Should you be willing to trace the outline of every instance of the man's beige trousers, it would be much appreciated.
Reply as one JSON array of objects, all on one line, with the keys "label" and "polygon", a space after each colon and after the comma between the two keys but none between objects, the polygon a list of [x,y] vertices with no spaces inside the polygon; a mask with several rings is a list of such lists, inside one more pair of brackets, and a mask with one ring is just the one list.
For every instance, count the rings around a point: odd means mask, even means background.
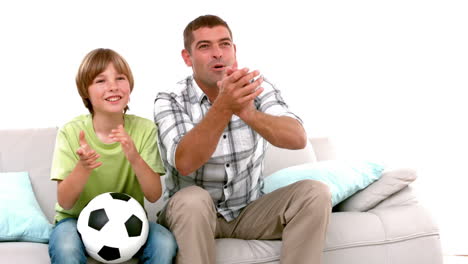
[{"label": "man's beige trousers", "polygon": [[171,230],[176,238],[179,248],[176,260],[176,264],[214,264],[216,255],[215,238],[235,238],[251,240],[267,240],[282,239],[282,245],[280,261],[284,264],[292,264],[311,263],[320,264],[324,245],[326,231],[331,211],[331,196],[328,187],[321,182],[309,180],[303,180],[269,193],[248,205],[234,221],[226,222],[223,217],[218,215],[215,209],[214,204],[208,192],[199,187],[193,186],[181,189],[169,200],[165,209],[161,214],[158,221]]}]

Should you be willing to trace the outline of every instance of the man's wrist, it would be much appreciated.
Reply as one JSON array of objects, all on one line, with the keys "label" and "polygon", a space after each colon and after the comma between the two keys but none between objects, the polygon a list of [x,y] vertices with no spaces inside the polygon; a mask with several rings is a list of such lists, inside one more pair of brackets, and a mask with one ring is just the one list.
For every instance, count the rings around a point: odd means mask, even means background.
[{"label": "man's wrist", "polygon": [[217,113],[221,115],[229,118],[234,114],[232,110],[226,107],[223,107],[223,103],[217,100],[213,103],[213,104],[211,108],[213,110]]},{"label": "man's wrist", "polygon": [[240,112],[238,116],[246,123],[248,124],[255,121],[258,111],[257,110],[253,108],[254,109],[251,109]]}]

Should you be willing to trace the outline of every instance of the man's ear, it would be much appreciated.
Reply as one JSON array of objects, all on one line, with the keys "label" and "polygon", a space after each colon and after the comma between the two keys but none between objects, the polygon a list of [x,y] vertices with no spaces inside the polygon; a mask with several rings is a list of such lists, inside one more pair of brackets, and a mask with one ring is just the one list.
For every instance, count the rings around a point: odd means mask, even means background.
[{"label": "man's ear", "polygon": [[192,62],[190,54],[188,50],[184,49],[181,52],[182,57],[184,61],[187,66],[192,67]]}]

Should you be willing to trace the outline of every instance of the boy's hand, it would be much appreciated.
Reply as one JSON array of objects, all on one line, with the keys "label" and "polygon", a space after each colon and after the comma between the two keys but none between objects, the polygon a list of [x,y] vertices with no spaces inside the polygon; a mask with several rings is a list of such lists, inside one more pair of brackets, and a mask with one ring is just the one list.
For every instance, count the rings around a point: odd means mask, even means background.
[{"label": "boy's hand", "polygon": [[124,125],[119,125],[117,128],[112,130],[110,135],[108,136],[115,142],[120,142],[123,151],[126,157],[130,162],[130,163],[139,157],[139,153],[137,152],[136,148],[132,139],[126,132],[123,126]]},{"label": "boy's hand", "polygon": [[92,170],[102,165],[102,162],[97,162],[97,160],[100,156],[96,152],[96,151],[90,148],[85,138],[85,134],[83,130],[81,130],[79,136],[79,141],[80,147],[76,152],[80,159],[79,161],[82,166],[86,169],[91,171]]}]

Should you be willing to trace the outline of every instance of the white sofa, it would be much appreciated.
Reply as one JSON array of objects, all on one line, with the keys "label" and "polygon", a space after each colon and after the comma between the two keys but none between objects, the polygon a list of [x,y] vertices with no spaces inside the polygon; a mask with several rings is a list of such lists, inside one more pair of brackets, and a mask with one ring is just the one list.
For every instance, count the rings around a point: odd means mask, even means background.
[{"label": "white sofa", "polygon": [[[383,184],[390,176],[405,179],[406,175],[412,174],[412,170],[400,169],[402,170],[385,171],[381,179],[334,208],[328,228],[323,264],[337,263],[350,264],[442,264],[442,256],[438,228],[425,208],[418,203],[409,185],[403,181],[396,184],[391,182],[392,188],[382,189]],[[49,180],[49,173],[57,128],[38,128],[35,129],[0,130],[0,172],[28,171],[36,198],[46,217],[52,222],[54,214],[54,205],[56,201],[56,183]],[[217,239],[217,263],[279,263],[281,241],[251,241],[235,239]],[[295,151],[285,150],[271,147],[266,154],[265,176],[281,168],[308,162],[315,162],[334,158],[333,148],[327,138],[311,139],[306,149]],[[0,242],[0,263],[29,264],[41,264],[50,263],[47,244],[24,242]],[[162,198],[156,204],[145,203],[149,219],[154,221],[156,213],[163,205]],[[370,207],[363,211],[358,208],[364,206]],[[137,263],[136,258],[127,263]],[[93,260],[89,259],[88,263],[97,263]]]}]

